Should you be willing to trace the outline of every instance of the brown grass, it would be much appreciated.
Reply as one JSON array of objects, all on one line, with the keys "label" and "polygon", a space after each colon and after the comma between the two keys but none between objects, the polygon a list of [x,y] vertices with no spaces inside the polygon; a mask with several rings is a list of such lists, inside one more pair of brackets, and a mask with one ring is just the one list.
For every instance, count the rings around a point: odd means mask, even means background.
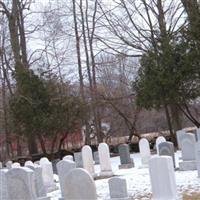
[{"label": "brown grass", "polygon": [[189,194],[185,193],[183,193],[183,200],[200,200],[200,193],[194,192],[193,192]]}]

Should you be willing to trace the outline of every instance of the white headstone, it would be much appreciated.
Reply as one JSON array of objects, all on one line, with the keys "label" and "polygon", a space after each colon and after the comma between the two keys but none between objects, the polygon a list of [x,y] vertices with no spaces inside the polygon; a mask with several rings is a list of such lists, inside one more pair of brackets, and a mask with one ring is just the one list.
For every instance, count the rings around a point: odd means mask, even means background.
[{"label": "white headstone", "polygon": [[195,152],[196,164],[198,172],[198,176],[200,179],[200,141],[198,141],[197,143],[196,141],[195,148]]},{"label": "white headstone", "polygon": [[111,199],[122,200],[127,200],[128,198],[127,185],[126,180],[121,178],[115,177],[111,178],[110,178],[108,182],[109,183],[109,187],[110,195]]},{"label": "white headstone", "polygon": [[100,175],[103,176],[112,176],[113,174],[111,166],[110,158],[110,154],[108,145],[105,143],[100,143],[98,147],[99,157],[101,171]]},{"label": "white headstone", "polygon": [[148,165],[149,161],[150,157],[151,159],[150,146],[148,140],[145,138],[141,138],[143,139],[140,139],[139,143],[139,147],[141,159],[142,165]]},{"label": "white headstone", "polygon": [[37,199],[34,182],[34,172],[30,169],[25,167],[22,167],[18,168],[13,168],[9,170],[6,174],[7,181],[8,195],[8,199],[11,200],[35,200]]},{"label": "white headstone", "polygon": [[152,157],[149,162],[149,168],[150,176],[152,191],[153,199],[156,200],[176,200],[177,198],[177,190],[175,178],[174,168],[172,158],[168,156],[164,156],[158,157],[160,156],[154,156],[156,157]]},{"label": "white headstone", "polygon": [[0,169],[4,168],[3,167],[3,165],[1,161],[0,163]]},{"label": "white headstone", "polygon": [[[60,185],[62,196],[64,196],[65,183],[67,180],[66,181],[66,176],[71,170],[76,168],[76,165],[74,161],[68,160],[62,160],[58,162],[56,166],[57,166],[57,168],[59,179]],[[71,181],[69,180],[68,180],[69,182]]]},{"label": "white headstone", "polygon": [[196,132],[197,141],[200,141],[200,128],[198,128],[197,127]]},{"label": "white headstone", "polygon": [[8,169],[1,169],[0,172],[0,199],[3,200],[8,200],[8,194],[7,185],[6,174],[8,171]]},{"label": "white headstone", "polygon": [[85,145],[84,147],[83,145],[82,151],[82,155],[83,165],[84,169],[85,169],[94,177],[95,175],[94,164],[92,152],[91,147],[87,145]]},{"label": "white headstone", "polygon": [[184,129],[176,131],[176,136],[177,140],[178,148],[181,149],[181,141],[184,134],[186,134],[186,131]]},{"label": "white headstone", "polygon": [[16,162],[15,161],[12,165],[12,168],[17,168],[21,167],[20,163]]},{"label": "white headstone", "polygon": [[7,161],[6,163],[6,167],[7,169],[11,169],[12,167],[12,163],[14,162],[10,161]]},{"label": "white headstone", "polygon": [[69,160],[73,161],[73,156],[71,155],[67,155],[63,157],[63,160]]},{"label": "white headstone", "polygon": [[95,200],[97,199],[96,188],[95,183],[92,177],[85,169],[78,168],[72,170],[65,176],[64,187],[64,199],[75,200]]},{"label": "white headstone", "polygon": [[166,142],[166,140],[163,136],[159,136],[156,140],[156,148],[157,154],[159,154],[159,150],[158,145],[163,142]]},{"label": "white headstone", "polygon": [[83,165],[82,154],[81,152],[75,152],[74,155],[74,159],[76,163],[76,167],[78,168],[81,167],[82,169]]},{"label": "white headstone", "polygon": [[34,163],[33,162],[29,160],[30,161],[26,161],[24,165],[24,166],[28,167],[26,166],[30,166],[34,167]]}]

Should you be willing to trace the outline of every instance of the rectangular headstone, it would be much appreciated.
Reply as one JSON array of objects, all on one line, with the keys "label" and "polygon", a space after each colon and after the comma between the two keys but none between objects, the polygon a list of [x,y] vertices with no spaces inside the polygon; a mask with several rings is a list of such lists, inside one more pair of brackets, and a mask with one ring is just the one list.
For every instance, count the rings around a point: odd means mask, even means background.
[{"label": "rectangular headstone", "polygon": [[76,165],[77,168],[83,168],[83,166],[82,153],[80,152],[75,152],[74,154],[74,158]]},{"label": "rectangular headstone", "polygon": [[94,159],[95,163],[96,164],[100,164],[99,159],[99,155],[98,151],[95,151],[93,154]]}]

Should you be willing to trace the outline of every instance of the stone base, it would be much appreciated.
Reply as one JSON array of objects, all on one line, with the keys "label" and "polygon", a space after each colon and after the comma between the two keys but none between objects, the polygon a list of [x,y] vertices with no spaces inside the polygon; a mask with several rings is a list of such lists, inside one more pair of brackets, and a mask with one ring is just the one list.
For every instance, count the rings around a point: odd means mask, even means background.
[{"label": "stone base", "polygon": [[101,171],[99,175],[101,177],[106,177],[104,178],[108,177],[111,177],[115,174],[111,171]]},{"label": "stone base", "polygon": [[126,169],[133,168],[134,167],[134,163],[128,163],[130,164],[125,164],[119,165],[119,169]]},{"label": "stone base", "polygon": [[196,162],[197,161],[183,161],[179,163],[179,169],[182,171],[196,170],[197,169]]}]

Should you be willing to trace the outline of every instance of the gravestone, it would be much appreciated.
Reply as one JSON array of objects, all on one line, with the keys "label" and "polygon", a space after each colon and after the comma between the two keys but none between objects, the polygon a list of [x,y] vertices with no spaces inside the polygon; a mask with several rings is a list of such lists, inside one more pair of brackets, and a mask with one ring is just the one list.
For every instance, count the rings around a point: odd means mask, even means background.
[{"label": "gravestone", "polygon": [[163,142],[166,142],[166,140],[163,136],[159,136],[156,140],[156,148],[157,154],[159,154],[159,150],[158,145]]},{"label": "gravestone", "polygon": [[9,170],[6,174],[7,183],[8,195],[8,199],[11,200],[37,200],[37,199],[34,182],[34,172],[30,169],[25,167],[22,167],[18,168],[13,168]]},{"label": "gravestone", "polygon": [[63,160],[69,160],[73,161],[73,156],[71,155],[67,155],[63,157]]},{"label": "gravestone", "polygon": [[174,144],[171,142],[162,142],[164,143],[160,143],[158,146],[159,150],[159,155],[162,156],[171,156],[173,161],[174,168],[176,168],[175,159],[174,148]]},{"label": "gravestone", "polygon": [[196,163],[198,174],[199,179],[200,177],[200,141],[198,141],[197,143],[196,141],[195,148],[195,153]]},{"label": "gravestone", "polygon": [[184,171],[191,170],[196,170],[197,168],[196,169],[195,152],[195,143],[196,143],[195,139],[195,135],[191,133],[185,133],[187,134],[183,134],[183,136],[180,141],[181,142],[182,160],[179,164],[179,166],[180,170]]},{"label": "gravestone", "polygon": [[122,200],[127,200],[128,198],[127,185],[126,180],[121,178],[115,177],[111,178],[110,178],[108,182],[109,184],[110,197],[111,199]]},{"label": "gravestone", "polygon": [[141,162],[143,166],[147,166],[149,162],[150,157],[151,159],[150,146],[148,140],[145,138],[141,138],[143,139],[140,139],[139,143],[139,147],[141,159]]},{"label": "gravestone", "polygon": [[49,192],[53,191],[57,189],[56,184],[54,182],[53,168],[51,162],[46,158],[44,157],[40,159],[40,165],[42,168],[42,175],[45,187],[46,187],[46,191]]},{"label": "gravestone", "polygon": [[4,168],[3,167],[3,165],[1,161],[0,163],[0,169]]},{"label": "gravestone", "polygon": [[95,177],[96,176],[94,168],[94,164],[92,151],[90,146],[89,145],[85,145],[84,147],[83,145],[82,152],[83,168],[89,172],[92,177]]},{"label": "gravestone", "polygon": [[31,160],[31,162],[27,162],[26,165],[27,168],[29,168],[34,171],[34,180],[36,192],[36,194],[38,198],[42,198],[42,200],[49,200],[49,197],[47,197],[46,189],[43,181],[42,174],[42,167],[38,165],[32,165]]},{"label": "gravestone", "polygon": [[59,159],[55,159],[51,161],[53,169],[53,172],[54,174],[58,174],[56,164],[57,166],[57,163],[61,160]]},{"label": "gravestone", "polygon": [[76,165],[77,168],[83,168],[83,166],[82,153],[80,152],[75,152],[74,154],[74,158]]},{"label": "gravestone", "polygon": [[200,128],[197,128],[196,131],[196,138],[197,142],[200,141]]},{"label": "gravestone", "polygon": [[17,168],[21,167],[20,163],[16,162],[15,161],[12,165],[12,168]]},{"label": "gravestone", "polygon": [[120,144],[118,147],[120,158],[121,165],[119,165],[119,169],[125,169],[134,167],[134,163],[132,158],[130,157],[129,146],[126,144]]},{"label": "gravestone", "polygon": [[35,166],[33,162],[29,160],[30,161],[26,161],[24,164],[24,166],[28,167],[29,166],[35,167],[33,166]]},{"label": "gravestone", "polygon": [[6,174],[8,171],[8,169],[1,169],[0,172],[0,199],[3,200],[8,200],[8,194],[7,185]]},{"label": "gravestone", "polygon": [[150,181],[151,181],[152,193],[153,199],[157,200],[176,200],[177,198],[177,189],[176,185],[175,176],[172,158],[168,156],[164,156],[158,157],[160,156],[155,156],[150,159],[149,163]]},{"label": "gravestone", "polygon": [[10,161],[7,161],[6,163],[6,167],[7,169],[11,169],[12,167],[12,163],[14,162]]},{"label": "gravestone", "polygon": [[93,154],[94,159],[95,163],[96,164],[100,164],[99,159],[99,155],[98,151],[95,151]]},{"label": "gravestone", "polygon": [[84,169],[76,168],[78,169],[73,169],[65,176],[64,187],[64,198],[65,200],[69,199],[78,200],[95,200],[97,199],[96,188],[95,183],[91,175]]},{"label": "gravestone", "polygon": [[110,157],[110,153],[108,145],[105,143],[100,143],[98,147],[99,157],[100,165],[101,173],[100,171],[100,176],[105,177],[109,177],[113,175],[113,174],[111,166]]},{"label": "gravestone", "polygon": [[183,130],[180,130],[176,131],[177,142],[178,144],[178,148],[181,149],[181,142],[182,138],[184,135],[185,133],[186,135],[186,131],[182,129]]},{"label": "gravestone", "polygon": [[57,168],[59,179],[60,185],[62,196],[64,196],[65,183],[67,180],[66,181],[66,176],[71,170],[76,168],[76,165],[74,161],[68,160],[62,160],[57,163]]}]

